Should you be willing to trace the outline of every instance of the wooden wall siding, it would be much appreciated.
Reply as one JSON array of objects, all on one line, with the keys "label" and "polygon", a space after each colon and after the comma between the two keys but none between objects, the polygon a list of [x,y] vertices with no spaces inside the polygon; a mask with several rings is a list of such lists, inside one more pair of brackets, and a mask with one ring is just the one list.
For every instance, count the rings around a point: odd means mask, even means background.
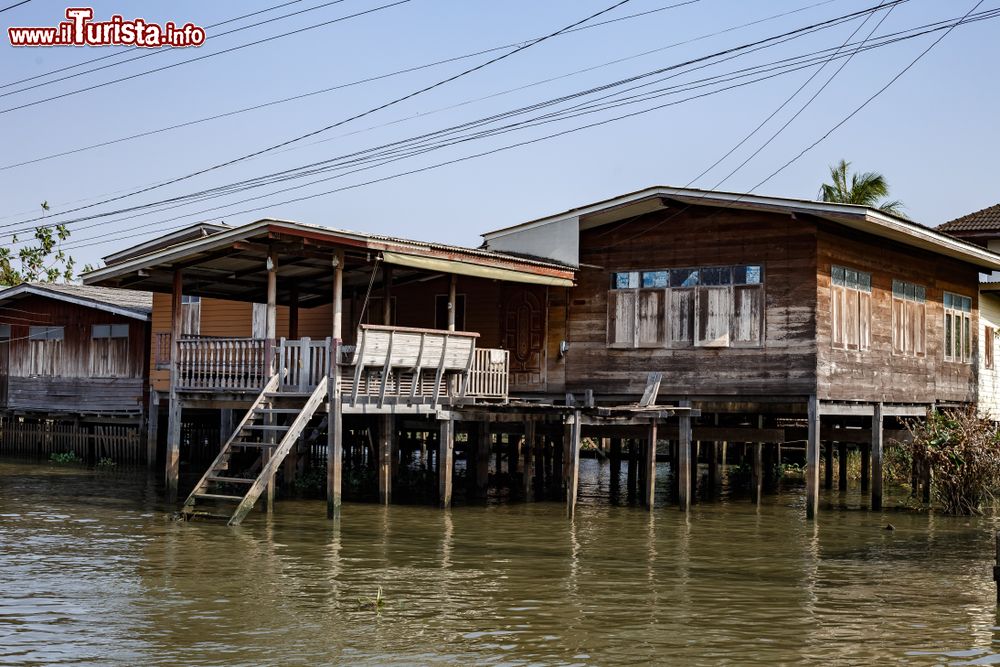
[{"label": "wooden wall siding", "polygon": [[[137,320],[77,305],[41,297],[32,296],[19,300],[8,308],[0,308],[0,323],[9,323],[11,331],[8,353],[9,394],[13,395],[16,378],[30,378],[41,375],[41,380],[84,379],[97,376],[118,379],[142,379],[145,375],[148,340],[147,324]],[[114,359],[103,361],[107,339],[95,341],[92,337],[93,325],[123,324],[129,326],[128,339],[115,339]],[[63,327],[64,340],[28,340],[30,326]],[[65,409],[72,409],[77,404],[70,404]],[[51,400],[48,407],[55,407]]]},{"label": "wooden wall siding", "polygon": [[[997,352],[1000,351],[1000,343],[994,335],[993,339],[988,339],[985,335],[985,328],[990,327],[996,332],[1000,331],[1000,296],[987,293],[981,293],[979,302],[980,312],[979,337],[979,386],[978,405],[981,416],[1000,422],[1000,373],[998,373],[998,361]],[[985,368],[986,353],[985,349],[988,345],[993,347],[993,368]]]},{"label": "wooden wall siding", "polygon": [[[894,247],[882,239],[820,222],[818,235],[817,330],[819,397],[823,399],[908,402],[971,401],[975,399],[976,365],[943,361],[943,291],[973,297],[973,324],[978,330],[978,270],[970,265],[916,249]],[[870,350],[839,349],[833,344],[831,270],[833,264],[872,273],[872,284],[870,326]],[[924,307],[925,343],[924,354],[894,354],[892,279],[908,281],[926,287],[926,302]],[[906,346],[907,336],[916,343],[912,326],[919,326],[920,308],[910,306],[910,318],[906,318],[906,305],[896,305],[896,347]]]},{"label": "wooden wall siding", "polygon": [[122,378],[10,377],[8,383],[8,395],[7,408],[40,411],[69,412],[137,412],[143,409],[145,382],[144,378]]},{"label": "wooden wall siding", "polygon": [[[677,206],[625,222],[584,231],[581,236],[581,261],[584,267],[578,275],[578,286],[569,291],[568,301],[549,300],[548,392],[594,390],[599,393],[642,395],[648,371],[663,371],[661,395],[806,395],[815,390],[816,224],[784,214]],[[711,297],[703,302],[708,318],[700,333],[691,321],[671,317],[672,338],[699,339],[703,344],[614,349],[608,347],[608,299],[611,271],[759,264],[764,267],[764,292],[755,297],[741,295],[734,301],[748,324],[739,326],[730,347],[707,347],[704,343],[719,342],[729,332],[710,316],[726,319],[734,314],[713,309]],[[556,352],[559,339],[569,341],[568,354],[561,360]],[[755,308],[759,319],[755,328],[753,316]]]}]

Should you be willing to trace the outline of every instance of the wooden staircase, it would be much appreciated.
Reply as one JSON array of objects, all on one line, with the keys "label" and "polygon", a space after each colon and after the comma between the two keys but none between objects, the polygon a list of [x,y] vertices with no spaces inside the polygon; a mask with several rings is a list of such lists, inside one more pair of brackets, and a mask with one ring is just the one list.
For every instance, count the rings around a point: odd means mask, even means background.
[{"label": "wooden staircase", "polygon": [[184,503],[181,511],[185,518],[203,517],[227,518],[230,526],[239,525],[255,504],[327,395],[327,379],[323,376],[312,391],[282,391],[280,374],[274,374],[267,383],[220,452]]}]

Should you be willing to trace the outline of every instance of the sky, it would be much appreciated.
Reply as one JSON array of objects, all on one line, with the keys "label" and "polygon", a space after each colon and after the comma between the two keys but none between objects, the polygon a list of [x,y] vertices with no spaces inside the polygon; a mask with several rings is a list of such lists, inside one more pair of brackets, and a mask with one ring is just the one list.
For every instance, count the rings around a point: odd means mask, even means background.
[{"label": "sky", "polygon": [[[13,48],[6,39],[7,26],[56,26],[67,6],[49,0],[33,0],[5,11],[0,1],[0,202],[0,236],[8,246],[13,231],[70,220],[66,249],[82,265],[182,225],[205,221],[241,224],[265,217],[463,245],[480,245],[482,233],[657,184],[747,192],[830,131],[907,66],[942,33],[920,36],[854,55],[804,68],[725,90],[754,72],[748,68],[819,51],[872,38],[962,16],[977,4],[971,1],[914,0],[748,53],[746,49],[681,67],[677,65],[878,5],[881,0],[629,0],[581,26],[622,19],[557,36],[514,50],[617,4],[615,0],[306,0],[95,2],[95,21],[112,16],[206,26],[207,41],[202,47],[127,51],[126,46]],[[996,62],[1000,62],[1000,18],[957,27],[873,101],[777,175],[752,190],[756,194],[815,199],[834,162],[847,158],[858,171],[881,171],[909,217],[930,227],[999,202]],[[556,103],[513,120],[530,119],[609,95],[615,107],[583,107],[530,125],[380,162],[340,164],[341,168],[194,201],[189,199],[108,215],[120,209],[148,204],[364,151],[673,66],[663,73]],[[327,88],[335,90],[31,164],[18,163]],[[773,113],[771,120],[710,172],[698,177]],[[975,11],[997,8],[1000,0],[985,0]],[[225,35],[220,33],[264,20],[268,23]],[[442,84],[383,108],[378,108],[438,83]],[[368,11],[362,15],[317,27],[320,23]],[[257,15],[211,27],[255,11]],[[659,90],[657,98],[633,96]]]}]

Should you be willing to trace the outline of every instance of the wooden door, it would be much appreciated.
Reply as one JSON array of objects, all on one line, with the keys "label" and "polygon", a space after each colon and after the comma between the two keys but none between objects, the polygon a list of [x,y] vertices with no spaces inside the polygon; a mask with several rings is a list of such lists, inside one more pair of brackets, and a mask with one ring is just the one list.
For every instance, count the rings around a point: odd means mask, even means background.
[{"label": "wooden door", "polygon": [[510,375],[511,389],[517,391],[543,391],[545,387],[545,358],[544,349],[546,317],[544,288],[523,286],[511,286],[504,289],[504,295],[501,326],[503,345],[509,351]]}]

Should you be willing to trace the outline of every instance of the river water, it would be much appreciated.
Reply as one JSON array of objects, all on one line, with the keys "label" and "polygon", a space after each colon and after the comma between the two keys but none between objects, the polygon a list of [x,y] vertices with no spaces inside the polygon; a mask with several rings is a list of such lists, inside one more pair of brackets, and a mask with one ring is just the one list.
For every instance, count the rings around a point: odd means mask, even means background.
[{"label": "river water", "polygon": [[[661,497],[654,511],[608,502],[608,466],[587,460],[582,463],[581,501],[575,521],[567,521],[561,503],[505,503],[440,510],[424,506],[346,504],[339,526],[324,519],[325,504],[317,501],[279,501],[274,516],[254,512],[242,527],[174,521],[144,473],[106,473],[46,464],[0,463],[0,664],[286,665],[353,664],[371,665],[866,664],[1000,664],[1000,632],[990,571],[994,555],[991,520],[949,518],[913,511],[868,512],[857,495],[825,494],[818,523],[805,522],[800,488],[767,497],[759,509],[738,494],[721,501],[696,504],[687,518]],[[381,587],[384,604],[377,612],[370,601]]]}]

